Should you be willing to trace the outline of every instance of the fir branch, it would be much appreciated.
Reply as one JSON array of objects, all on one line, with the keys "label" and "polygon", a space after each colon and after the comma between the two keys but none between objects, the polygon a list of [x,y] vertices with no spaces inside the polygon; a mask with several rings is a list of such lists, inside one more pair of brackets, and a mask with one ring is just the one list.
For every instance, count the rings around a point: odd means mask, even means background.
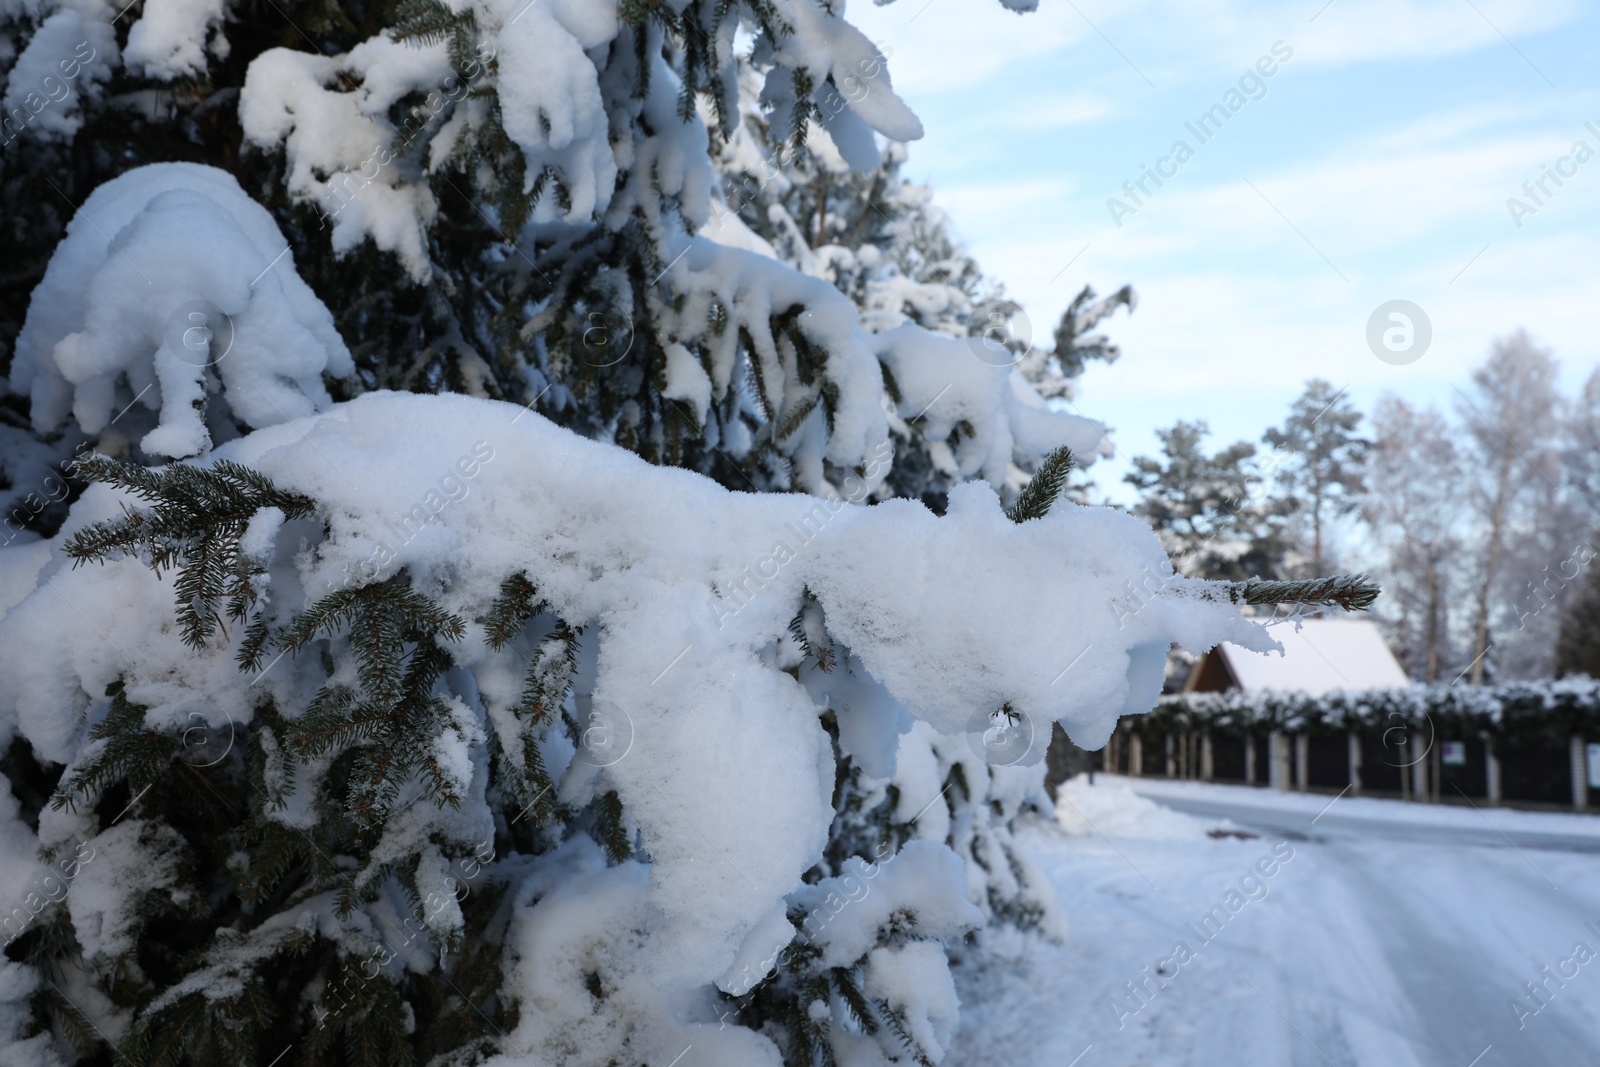
[{"label": "fir branch", "polygon": [[429,598],[394,581],[338,590],[323,597],[288,625],[275,639],[279,648],[296,654],[321,635],[331,638],[348,629],[361,684],[370,699],[385,702],[398,701],[403,687],[407,645],[440,637],[458,641],[466,631],[462,619],[437,607]]},{"label": "fir branch", "polygon": [[525,572],[519,572],[502,581],[499,594],[490,606],[485,622],[486,640],[492,650],[499,651],[539,610],[536,588]]},{"label": "fir branch", "polygon": [[236,658],[239,670],[246,673],[257,674],[261,671],[266,648],[271,636],[271,627],[266,617],[259,617],[247,624]]},{"label": "fir branch", "polygon": [[868,999],[857,984],[851,971],[843,966],[830,969],[833,981],[841,999],[857,1022],[868,1035],[876,1035],[879,1029],[879,1024]]},{"label": "fir branch", "polygon": [[106,695],[112,699],[106,716],[93,726],[89,733],[90,740],[105,743],[89,750],[92,754],[86,763],[72,769],[60,782],[52,799],[52,808],[74,810],[79,799],[96,796],[117,781],[125,780],[136,795],[163,778],[178,750],[178,739],[150,729],[145,724],[146,707],[127,700],[124,682],[120,679],[107,686]]},{"label": "fir branch", "polygon": [[919,1067],[937,1067],[907,1030],[903,1014],[895,1010],[883,998],[875,998],[872,1002],[885,1023]]},{"label": "fir branch", "polygon": [[613,864],[620,864],[632,856],[632,843],[625,823],[622,803],[616,790],[611,790],[595,801],[596,811],[596,830],[608,857]]},{"label": "fir branch", "polygon": [[576,669],[580,629],[576,630],[563,621],[558,620],[550,635],[537,648],[530,659],[517,711],[532,726],[540,725],[548,719],[552,709],[561,706],[570,690]]},{"label": "fir branch", "polygon": [[237,875],[235,890],[247,914],[271,897],[291,870],[308,858],[309,842],[301,831],[286,826],[274,820],[258,817],[245,827],[245,840],[253,846],[248,855],[249,865]]},{"label": "fir branch", "polygon": [[833,643],[827,634],[822,607],[809,589],[804,589],[800,606],[788,627],[789,632],[801,649],[804,655],[815,660],[818,669],[827,674],[837,665]]},{"label": "fir branch", "polygon": [[[520,757],[514,750],[505,752],[502,764],[510,791],[522,805],[531,808],[536,824],[560,809],[553,799],[555,786],[545,766],[540,745],[540,733],[570,691],[577,666],[578,643],[582,628],[574,628],[559,618],[529,657],[521,693],[514,711],[524,727],[511,748],[521,747]],[[548,605],[538,599],[533,581],[522,571],[502,581],[500,592],[485,618],[485,643],[499,651]]]},{"label": "fir branch", "polygon": [[1047,455],[1006,515],[1012,522],[1019,523],[1046,516],[1064,488],[1075,461],[1072,451],[1065,446],[1061,446]]},{"label": "fir branch", "polygon": [[881,375],[884,388],[890,399],[897,406],[903,402],[903,395],[899,387],[898,383],[887,362],[880,362]]},{"label": "fir branch", "polygon": [[262,572],[262,562],[242,558],[238,544],[252,518],[261,508],[276,507],[290,520],[312,514],[316,503],[304,495],[279,489],[263,474],[224,459],[207,468],[178,463],[155,471],[94,454],[74,464],[75,473],[86,480],[104,482],[154,506],[147,510],[126,509],[124,518],[95,523],[77,532],[63,548],[74,564],[106,560],[141,550],[157,572],[176,566],[177,615],[185,644],[203,648],[221,621],[217,602],[227,597],[229,617],[244,621],[257,598],[253,577]]},{"label": "fir branch", "polygon": [[1348,611],[1364,611],[1372,605],[1381,593],[1381,588],[1364,573],[1294,581],[1274,581],[1254,578],[1244,582],[1215,583],[1213,587],[1221,590],[1230,603],[1256,605],[1298,605],[1318,607],[1338,607]]},{"label": "fir branch", "polygon": [[319,636],[332,638],[348,629],[351,650],[356,660],[360,690],[335,682],[323,687],[285,733],[287,746],[301,759],[347,752],[347,800],[349,813],[365,826],[376,825],[396,802],[401,784],[414,774],[419,776],[426,798],[452,806],[459,804],[454,785],[438,766],[431,747],[449,720],[449,707],[432,692],[453,659],[439,641],[461,639],[465,623],[423,595],[393,581],[331,592],[294,620],[278,637],[279,647],[298,653]]},{"label": "fir branch", "polygon": [[835,414],[841,406],[841,396],[838,384],[830,378],[824,376],[820,387],[823,409],[827,431],[831,435],[834,431]]},{"label": "fir branch", "polygon": [[457,12],[438,0],[402,0],[395,8],[394,22],[389,31],[395,40],[426,46],[448,41],[452,64],[459,70],[467,66],[477,35],[477,25],[474,11],[470,8]]},{"label": "fir branch", "polygon": [[772,434],[774,441],[783,441],[799,430],[806,419],[815,408],[821,397],[821,392],[817,391],[803,397],[791,404],[788,412],[781,417],[774,429]]},{"label": "fir branch", "polygon": [[53,987],[42,994],[44,1003],[57,1023],[59,1030],[83,1056],[88,1057],[103,1044],[103,1039],[91,1020],[68,998]]}]

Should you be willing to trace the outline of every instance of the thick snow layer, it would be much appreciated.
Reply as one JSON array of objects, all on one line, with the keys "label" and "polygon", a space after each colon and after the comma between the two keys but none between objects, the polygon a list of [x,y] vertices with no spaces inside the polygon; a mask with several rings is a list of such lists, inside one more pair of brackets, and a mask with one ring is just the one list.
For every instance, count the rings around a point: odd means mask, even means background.
[{"label": "thick snow layer", "polygon": [[[885,770],[887,739],[901,734],[906,711],[944,734],[988,736],[1003,705],[1028,739],[1013,760],[1037,763],[1054,719],[1087,746],[1103,744],[1121,712],[1143,710],[1159,686],[1161,662],[1141,650],[1175,641],[1199,650],[1223,638],[1267,647],[1265,632],[1181,579],[1120,627],[1113,605],[1127,576],[1169,566],[1149,528],[1120,512],[1059,503],[1048,517],[1015,525],[984,482],[956,489],[943,518],[908,500],[867,507],[797,494],[743,494],[568,433],[517,406],[467,397],[374,393],[316,415],[258,431],[215,450],[323,503],[317,522],[261,518],[246,535],[252,555],[270,559],[268,614],[276,621],[357,576],[382,579],[406,568],[413,586],[469,620],[478,616],[507,576],[526,571],[556,615],[584,631],[579,719],[626,739],[613,759],[577,760],[569,747],[544,752],[566,796],[615,788],[638,829],[650,866],[595,872],[589,893],[562,890],[532,907],[557,927],[590,929],[582,953],[612,953],[630,969],[616,979],[690,1019],[693,997],[740,962],[772,953],[783,938],[774,921],[826,842],[836,770],[813,694],[766,658],[809,591],[856,668],[893,699],[877,699],[864,681],[849,698],[852,744]],[[249,721],[260,699],[300,709],[324,679],[318,657],[283,658],[244,687],[234,666],[235,632],[198,655],[176,633],[170,573],[161,578],[133,557],[73,570],[56,542],[32,592],[0,620],[0,745],[20,732],[43,758],[70,763],[83,755],[85,723],[119,676],[154,729]],[[487,651],[476,628],[457,646],[448,688],[457,717],[438,753],[478,800],[454,814],[415,804],[389,821],[374,859],[404,855],[444,821],[447,838],[476,842],[486,833],[482,743],[500,694],[516,686],[505,656]],[[956,858],[931,843],[883,865],[880,890],[828,938],[894,904],[920,911],[934,935],[973,921]],[[905,1005],[907,1024],[941,1047],[953,1021],[949,999],[932,995]],[[119,495],[97,484],[77,503],[62,535],[123,512]],[[527,983],[546,967],[576,967],[546,932],[520,939]],[[891,997],[919,956],[876,957],[867,981]],[[68,812],[49,812],[40,829],[47,843],[65,843],[80,829]],[[99,902],[85,902],[108,943],[125,936],[125,925]],[[1019,774],[996,777],[999,801],[1037,784]],[[941,795],[936,772],[918,793],[924,807]],[[315,817],[291,803],[284,820]],[[1007,869],[1001,854],[974,858]]]},{"label": "thick snow layer", "polygon": [[507,133],[527,156],[529,182],[547,166],[557,166],[572,197],[570,220],[586,219],[605,207],[615,185],[618,167],[608,137],[609,125],[600,83],[600,72],[587,51],[608,42],[618,32],[615,3],[550,2],[529,4],[524,0],[501,0],[499,16],[506,20],[497,37],[500,71],[497,84]]},{"label": "thick snow layer", "polygon": [[[994,364],[975,354],[976,339],[941,337],[908,324],[871,338],[880,358],[893,374],[902,394],[900,410],[905,418],[923,417],[925,435],[929,441],[944,441],[961,424],[971,427],[953,453],[952,475],[962,478],[980,476],[996,486],[1003,483],[1014,448],[1039,456],[1064,443],[1080,456],[1095,456],[1104,435],[1104,428],[1088,419],[1019,403],[1009,363]],[[1015,435],[1020,430],[1027,438],[1019,444]]]},{"label": "thick snow layer", "polygon": [[142,446],[153,455],[179,457],[197,454],[212,444],[203,411],[207,395],[221,389],[233,414],[253,428],[308,414],[330,403],[321,375],[353,373],[353,363],[328,311],[295,272],[286,243],[268,212],[245,195],[233,177],[215,168],[173,162],[137,168],[97,188],[76,213],[33,295],[11,370],[11,388],[31,396],[33,425],[41,432],[55,432],[70,415],[83,432],[98,434],[136,402],[160,413],[160,422],[143,437]]},{"label": "thick snow layer", "polygon": [[898,910],[916,914],[919,932],[934,938],[956,937],[982,923],[983,914],[966,899],[949,899],[943,888],[963,881],[960,859],[940,843],[915,841],[907,843],[895,856],[875,866],[858,859],[848,860],[845,873],[802,888],[793,899],[808,911],[800,930],[821,950],[823,967],[850,966],[860,954],[859,945],[871,942],[877,929],[888,924]]},{"label": "thick snow layer", "polygon": [[[422,48],[378,38],[360,45],[349,54],[335,57],[283,48],[269,49],[251,61],[240,97],[239,118],[246,142],[264,150],[284,146],[288,167],[285,181],[290,194],[316,205],[331,225],[333,250],[342,254],[370,238],[380,249],[396,253],[415,282],[430,278],[426,233],[437,207],[426,182],[409,181],[398,159],[409,147],[385,118],[386,111],[408,92],[434,90],[420,114],[424,123],[447,103],[439,91],[452,77],[443,44]],[[452,98],[464,95],[470,75],[466,71],[448,87]],[[362,86],[355,88],[352,75],[362,76]]]},{"label": "thick snow layer", "polygon": [[1273,633],[1283,646],[1283,651],[1264,654],[1224,642],[1218,648],[1242,690],[1249,692],[1268,690],[1293,691],[1315,697],[1331,691],[1403,687],[1411,684],[1373,622],[1359,619],[1311,619],[1273,627]]},{"label": "thick snow layer", "polygon": [[130,818],[98,834],[93,841],[94,859],[84,865],[70,885],[66,900],[73,930],[87,962],[124,956],[133,950],[139,927],[139,907],[146,894],[172,893],[177,882],[182,839],[175,829],[162,824]]}]

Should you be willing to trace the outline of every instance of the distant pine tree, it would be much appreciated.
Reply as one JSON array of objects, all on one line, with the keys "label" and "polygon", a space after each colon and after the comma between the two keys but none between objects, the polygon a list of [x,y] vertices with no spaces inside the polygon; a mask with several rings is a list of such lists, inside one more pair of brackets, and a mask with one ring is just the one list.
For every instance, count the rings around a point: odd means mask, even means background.
[{"label": "distant pine tree", "polygon": [[1600,568],[1590,565],[1587,579],[1570,599],[1562,617],[1556,646],[1555,669],[1557,677],[1579,674],[1600,679]]},{"label": "distant pine tree", "polygon": [[1189,576],[1236,581],[1257,577],[1273,579],[1287,576],[1292,545],[1286,526],[1294,502],[1270,495],[1255,463],[1256,447],[1241,441],[1208,456],[1202,443],[1209,430],[1204,422],[1180,422],[1156,433],[1162,444],[1162,458],[1136,456],[1124,480],[1142,493],[1133,511],[1158,531],[1180,571]]}]

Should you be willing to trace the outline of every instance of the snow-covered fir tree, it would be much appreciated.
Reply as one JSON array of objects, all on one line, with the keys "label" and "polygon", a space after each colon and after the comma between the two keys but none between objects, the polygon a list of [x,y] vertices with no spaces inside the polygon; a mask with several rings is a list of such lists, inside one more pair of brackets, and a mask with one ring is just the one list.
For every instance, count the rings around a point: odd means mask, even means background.
[{"label": "snow-covered fir tree", "polygon": [[[908,324],[965,341],[980,363],[1012,367],[1018,425],[1045,418],[1038,410],[1073,400],[1075,384],[1091,361],[1115,362],[1121,350],[1096,328],[1118,308],[1134,309],[1138,299],[1129,285],[1101,299],[1087,286],[1072,300],[1050,340],[1036,336],[1026,314],[959,244],[945,215],[933,202],[932,189],[901,177],[906,148],[900,143],[834,142],[827,123],[811,118],[799,126],[776,120],[761,108],[753,73],[746,71],[747,92],[740,122],[719,144],[720,196],[715,196],[707,232],[728,244],[761,251],[804,272],[831,282],[861,309],[862,323],[873,334],[890,334]],[[938,511],[949,488],[970,477],[980,456],[967,440],[971,426],[929,427],[922,412],[901,419],[898,409],[890,415],[898,458],[884,491],[920,499]],[[1032,449],[1014,454],[1004,493],[1014,495],[1030,476]],[[1109,442],[1100,440],[1089,455],[1110,454]]]},{"label": "snow-covered fir tree", "polygon": [[[983,360],[966,335],[909,322],[877,331],[834,281],[704,236],[718,184],[712,149],[742,115],[736,40],[748,33],[764,111],[856,147],[920,135],[877,50],[835,10],[806,0],[683,5],[408,0],[391,12],[362,6],[48,2],[6,8],[4,186],[42,206],[5,226],[16,276],[2,452],[11,519],[0,555],[0,841],[6,953],[0,964],[0,1063],[667,1064],[690,1048],[709,1065],[939,1063],[958,1017],[945,951],[991,918],[1051,928],[1049,903],[1006,842],[1006,821],[1038,796],[1038,765],[1053,721],[1090,747],[1155,700],[1168,646],[1271,645],[1238,605],[1290,597],[1363,605],[1371,592],[1355,579],[1289,587],[1178,580],[1152,532],[1133,517],[1058,501],[1074,453],[1093,456],[1102,428],[1051,406],[1010,358]],[[949,448],[944,514],[906,499],[904,454]],[[1154,573],[1171,579],[1132,620],[1114,614],[1122,580]],[[1084,337],[1115,299],[1078,305],[1069,335]],[[1050,372],[1070,380],[1078,351],[1058,340]]]}]

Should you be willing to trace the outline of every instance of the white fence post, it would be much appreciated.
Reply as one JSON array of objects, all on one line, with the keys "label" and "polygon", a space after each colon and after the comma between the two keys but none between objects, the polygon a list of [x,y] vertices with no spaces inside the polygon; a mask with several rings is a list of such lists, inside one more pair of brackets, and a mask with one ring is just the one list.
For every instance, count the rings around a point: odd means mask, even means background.
[{"label": "white fence post", "polygon": [[1202,780],[1211,781],[1214,776],[1214,755],[1212,738],[1208,730],[1201,735],[1200,775]]},{"label": "white fence post", "polygon": [[1360,738],[1353,730],[1347,734],[1348,777],[1351,795],[1359,795],[1362,790],[1361,767],[1361,749]]},{"label": "white fence post", "polygon": [[1309,781],[1309,735],[1301,733],[1294,736],[1294,775],[1296,791],[1307,792]]},{"label": "white fence post", "polygon": [[1245,734],[1245,775],[1246,783],[1253,786],[1257,782],[1255,738],[1253,734]]},{"label": "white fence post", "polygon": [[1410,738],[1411,762],[1409,768],[1412,774],[1412,792],[1415,798],[1425,803],[1430,801],[1431,797],[1428,785],[1427,750],[1423,745],[1420,734],[1414,732]]},{"label": "white fence post", "polygon": [[1141,776],[1143,767],[1142,736],[1139,732],[1131,732],[1129,738],[1129,765],[1128,772],[1130,776]]},{"label": "white fence post", "polygon": [[1280,731],[1274,730],[1269,735],[1269,782],[1271,787],[1279,791],[1287,791],[1289,787],[1288,748],[1287,739]]}]

